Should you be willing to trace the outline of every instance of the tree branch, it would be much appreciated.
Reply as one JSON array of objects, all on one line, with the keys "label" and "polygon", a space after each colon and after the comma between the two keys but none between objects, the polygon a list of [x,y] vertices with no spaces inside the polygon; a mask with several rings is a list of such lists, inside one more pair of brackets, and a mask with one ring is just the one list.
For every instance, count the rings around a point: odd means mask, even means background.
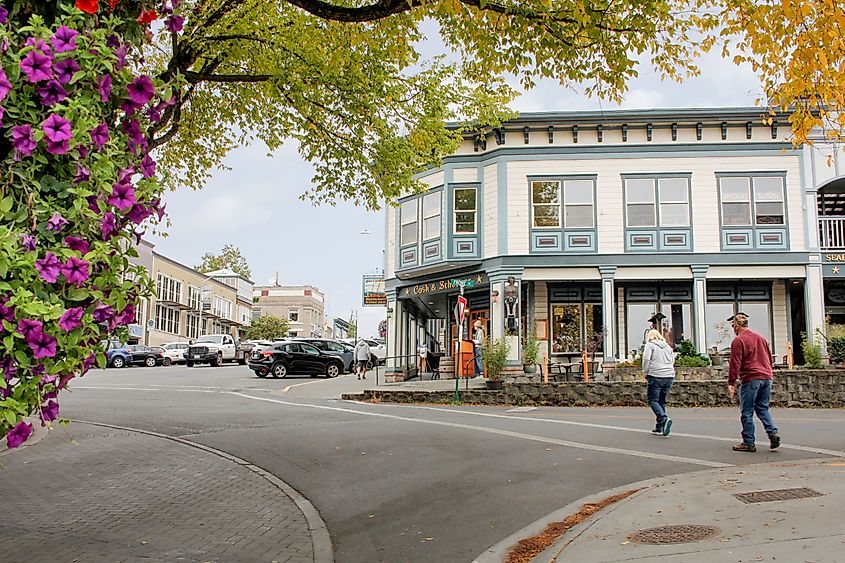
[{"label": "tree branch", "polygon": [[212,74],[206,74],[201,72],[185,71],[183,73],[190,83],[206,82],[229,83],[250,83],[265,82],[271,80],[274,76],[269,74],[259,75],[223,74],[222,75]]}]

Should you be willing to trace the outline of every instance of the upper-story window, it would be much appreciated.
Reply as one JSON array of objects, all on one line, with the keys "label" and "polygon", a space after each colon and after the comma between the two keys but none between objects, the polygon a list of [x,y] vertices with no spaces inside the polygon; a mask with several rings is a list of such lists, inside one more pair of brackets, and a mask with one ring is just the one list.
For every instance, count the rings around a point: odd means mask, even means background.
[{"label": "upper-story window", "polygon": [[441,236],[441,194],[438,192],[426,194],[422,199],[422,212],[423,240],[427,240]]},{"label": "upper-story window", "polygon": [[741,177],[719,177],[722,212],[722,222],[723,226],[781,225],[785,224],[783,178],[779,176],[745,176]]},{"label": "upper-story window", "polygon": [[200,308],[201,298],[202,293],[200,288],[193,286],[188,285],[188,306],[192,309],[196,310]]},{"label": "upper-story window", "polygon": [[626,209],[627,227],[632,228],[669,227],[688,227],[690,223],[689,214],[689,198],[688,179],[684,177],[678,178],[629,178],[625,180]]},{"label": "upper-story window", "polygon": [[291,308],[293,309],[289,309],[288,315],[289,317],[289,321],[292,322],[298,322],[299,320],[299,310],[297,309]]},{"label": "upper-story window", "polygon": [[418,225],[417,221],[418,215],[418,199],[414,198],[402,202],[400,209],[400,219],[401,223],[400,238],[400,245],[403,246],[417,243],[418,231]]},{"label": "upper-story window", "polygon": [[[533,218],[533,227],[538,228],[560,228],[562,215],[564,228],[569,229],[587,228],[592,229],[594,225],[593,180],[578,179],[574,180],[558,181],[541,180],[531,182]],[[561,215],[561,205],[563,210]]]},{"label": "upper-story window", "polygon": [[476,188],[458,188],[454,190],[454,233],[471,234],[476,233],[477,199],[477,192]]},{"label": "upper-story window", "polygon": [[182,285],[181,281],[172,278],[162,274],[158,274],[157,279],[157,296],[159,300],[173,302],[180,302]]}]

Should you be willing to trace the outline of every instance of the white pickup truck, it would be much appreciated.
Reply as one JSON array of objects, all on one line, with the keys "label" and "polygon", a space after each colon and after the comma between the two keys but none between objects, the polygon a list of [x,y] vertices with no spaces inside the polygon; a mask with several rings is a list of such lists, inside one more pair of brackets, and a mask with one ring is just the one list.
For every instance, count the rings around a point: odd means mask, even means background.
[{"label": "white pickup truck", "polygon": [[217,366],[226,361],[235,361],[242,365],[246,364],[248,354],[248,350],[242,349],[238,342],[229,334],[213,334],[201,336],[185,350],[184,357],[187,367],[192,367],[196,364],[208,363],[212,366]]}]

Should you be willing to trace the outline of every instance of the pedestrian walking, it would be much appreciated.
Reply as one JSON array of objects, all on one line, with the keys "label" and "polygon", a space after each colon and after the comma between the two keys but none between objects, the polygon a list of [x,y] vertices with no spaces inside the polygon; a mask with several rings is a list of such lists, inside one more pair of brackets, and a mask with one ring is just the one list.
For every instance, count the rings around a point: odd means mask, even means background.
[{"label": "pedestrian walking", "polygon": [[367,366],[371,358],[371,351],[369,345],[363,338],[359,338],[354,350],[355,358],[357,362],[357,380],[366,379]]},{"label": "pedestrian walking", "polygon": [[780,437],[769,412],[769,406],[773,376],[771,352],[767,341],[759,334],[748,328],[748,315],[740,311],[726,320],[731,323],[736,336],[731,345],[728,381],[728,387],[731,398],[735,395],[737,378],[740,382],[739,396],[742,430],[742,443],[733,446],[733,451],[744,452],[756,452],[754,416],[756,412],[769,438],[771,450],[780,446]]},{"label": "pedestrian walking", "polygon": [[667,416],[666,405],[666,400],[675,378],[674,353],[659,330],[651,329],[647,334],[642,360],[642,368],[647,380],[647,401],[656,417],[656,426],[651,432],[656,435],[669,436],[673,421]]},{"label": "pedestrian walking", "polygon": [[474,371],[475,377],[479,377],[483,376],[483,369],[482,350],[484,343],[485,335],[481,320],[477,319],[474,323],[473,341],[474,361],[475,369]]}]

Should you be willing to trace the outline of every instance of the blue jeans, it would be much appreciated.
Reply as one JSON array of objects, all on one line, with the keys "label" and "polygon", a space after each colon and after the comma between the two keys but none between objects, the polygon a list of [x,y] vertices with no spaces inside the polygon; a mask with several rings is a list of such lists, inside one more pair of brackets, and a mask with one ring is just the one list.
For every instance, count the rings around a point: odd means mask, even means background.
[{"label": "blue jeans", "polygon": [[475,374],[477,376],[483,375],[483,367],[482,354],[481,347],[477,345],[474,345]]},{"label": "blue jeans", "polygon": [[660,378],[651,376],[647,376],[647,400],[656,417],[656,429],[661,430],[663,429],[668,418],[666,411],[666,399],[674,381],[673,377]]},{"label": "blue jeans", "polygon": [[742,430],[742,439],[744,444],[755,445],[755,427],[753,417],[755,412],[763,425],[766,432],[769,436],[777,433],[777,429],[774,424],[769,411],[772,380],[751,380],[742,383],[739,390]]}]

